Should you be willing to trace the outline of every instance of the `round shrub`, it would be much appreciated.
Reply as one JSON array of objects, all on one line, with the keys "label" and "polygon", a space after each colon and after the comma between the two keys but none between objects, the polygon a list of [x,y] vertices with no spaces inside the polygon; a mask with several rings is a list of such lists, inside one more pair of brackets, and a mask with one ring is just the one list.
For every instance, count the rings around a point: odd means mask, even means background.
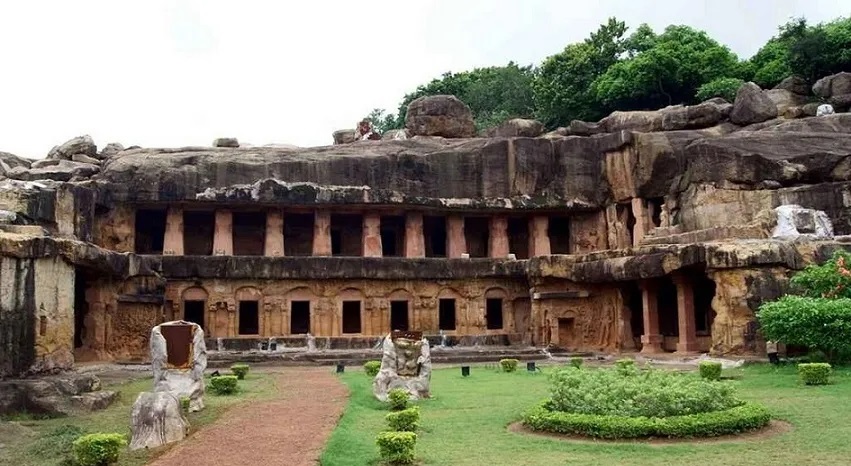
[{"label": "round shrub", "polygon": [[232,364],[231,369],[232,373],[236,376],[238,380],[243,380],[248,372],[249,370],[249,365],[242,363]]},{"label": "round shrub", "polygon": [[376,441],[381,459],[390,464],[398,465],[401,464],[412,464],[414,460],[417,435],[413,432],[383,432],[378,434]]},{"label": "round shrub", "polygon": [[499,361],[501,367],[504,372],[515,372],[520,361],[516,359],[503,359]]},{"label": "round shrub", "polygon": [[395,411],[403,410],[408,407],[409,397],[409,393],[405,390],[400,388],[396,388],[388,391],[388,400],[390,404],[390,408]]},{"label": "round shrub", "polygon": [[210,381],[210,390],[217,395],[230,395],[236,393],[238,386],[238,380],[237,376],[226,375],[228,376],[220,376],[212,377]]},{"label": "round shrub", "polygon": [[399,432],[415,432],[419,426],[420,412],[418,406],[413,406],[403,410],[390,413],[386,415],[386,419],[391,430]]},{"label": "round shrub", "polygon": [[828,363],[803,363],[797,365],[798,372],[801,380],[807,385],[825,385],[829,383],[829,379],[831,372],[831,365]]},{"label": "round shrub", "polygon": [[381,362],[379,361],[367,361],[363,366],[364,370],[367,376],[374,377],[378,374],[379,370],[380,372]]},{"label": "round shrub", "polygon": [[570,366],[577,368],[581,368],[583,364],[583,359],[580,357],[572,357],[569,362]]},{"label": "round shrub", "polygon": [[117,461],[121,450],[127,443],[126,435],[113,433],[96,433],[82,436],[73,442],[73,452],[77,466],[101,466],[115,464]]},{"label": "round shrub", "polygon": [[722,366],[720,362],[708,361],[702,361],[699,365],[699,372],[701,377],[708,380],[719,380],[721,376]]}]

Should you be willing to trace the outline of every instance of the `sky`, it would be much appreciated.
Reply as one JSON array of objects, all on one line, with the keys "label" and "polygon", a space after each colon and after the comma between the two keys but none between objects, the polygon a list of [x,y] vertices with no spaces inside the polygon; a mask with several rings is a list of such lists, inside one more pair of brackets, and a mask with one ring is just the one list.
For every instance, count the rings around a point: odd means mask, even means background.
[{"label": "sky", "polygon": [[517,62],[522,65],[538,63],[571,43],[583,40],[611,15],[634,27],[646,22],[658,32],[670,24],[683,24],[702,29],[744,58],[749,57],[789,19],[804,16],[813,24],[851,14],[851,0],[603,0],[599,1],[541,0],[326,1],[210,0],[7,0],[0,3],[0,150],[31,158],[43,158],[51,147],[79,135],[90,134],[100,147],[110,142],[151,147],[209,146],[216,137],[236,137],[244,144],[330,145],[333,130],[352,127],[374,107],[395,111],[404,94],[446,72]]}]

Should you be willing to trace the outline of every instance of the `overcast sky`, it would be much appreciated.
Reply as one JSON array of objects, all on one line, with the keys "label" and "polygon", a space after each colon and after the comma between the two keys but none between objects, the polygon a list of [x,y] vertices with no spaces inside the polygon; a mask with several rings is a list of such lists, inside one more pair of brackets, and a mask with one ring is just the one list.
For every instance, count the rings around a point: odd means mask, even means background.
[{"label": "overcast sky", "polygon": [[583,39],[609,17],[614,15],[634,28],[645,21],[658,31],[670,23],[685,24],[705,30],[742,57],[749,57],[791,17],[806,16],[813,24],[851,13],[850,0],[684,0],[680,1],[636,0],[585,1],[547,0],[320,1],[212,0],[7,0],[0,2],[0,150],[41,159],[51,147],[79,134],[91,134],[100,147],[112,141],[149,147],[209,145],[215,137],[233,136],[249,144],[286,143],[305,146],[330,144],[332,130],[351,127],[375,106],[394,111],[405,93],[445,72],[506,63],[535,64],[569,44]]}]

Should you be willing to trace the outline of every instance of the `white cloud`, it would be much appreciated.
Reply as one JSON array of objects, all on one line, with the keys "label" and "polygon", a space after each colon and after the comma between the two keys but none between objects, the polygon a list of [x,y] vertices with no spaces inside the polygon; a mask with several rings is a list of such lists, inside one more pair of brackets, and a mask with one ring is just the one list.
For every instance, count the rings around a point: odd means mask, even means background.
[{"label": "white cloud", "polygon": [[333,130],[350,126],[375,106],[394,111],[403,94],[443,72],[516,61],[522,64],[534,63],[587,35],[610,16],[616,16],[634,27],[645,21],[659,29],[670,23],[686,23],[706,30],[742,56],[749,56],[790,17],[805,15],[816,23],[846,13],[843,1],[782,0],[769,3],[752,1],[615,1],[579,3],[560,0],[487,0],[400,2],[381,0],[365,3],[337,1],[292,2],[196,0],[116,1],[112,0],[36,1],[0,3],[0,150],[41,158],[52,146],[79,134],[91,134],[101,146],[111,141],[148,146],[208,145],[215,137],[232,136],[254,144],[276,142],[310,145],[328,144]]}]

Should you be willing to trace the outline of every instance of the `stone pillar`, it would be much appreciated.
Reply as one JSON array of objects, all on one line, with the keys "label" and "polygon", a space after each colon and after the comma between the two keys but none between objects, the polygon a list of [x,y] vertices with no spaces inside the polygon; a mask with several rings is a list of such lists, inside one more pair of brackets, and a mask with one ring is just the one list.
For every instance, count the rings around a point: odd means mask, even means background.
[{"label": "stone pillar", "polygon": [[696,337],[696,333],[693,286],[692,282],[685,276],[679,273],[675,273],[672,277],[677,289],[678,317],[679,340],[677,346],[677,353],[686,353],[698,351],[698,343]]},{"label": "stone pillar", "polygon": [[464,217],[460,215],[452,215],[447,218],[447,258],[460,258],[463,254],[467,253],[466,240],[464,228]]},{"label": "stone pillar", "polygon": [[381,220],[380,215],[373,213],[368,213],[363,216],[362,239],[362,251],[363,257],[382,257],[382,244],[380,232],[380,224]]},{"label": "stone pillar", "polygon": [[535,216],[529,220],[529,251],[530,257],[542,256],[551,254],[550,243],[548,233],[548,227],[549,219],[545,216]]},{"label": "stone pillar", "polygon": [[489,257],[494,258],[506,258],[509,253],[508,223],[506,218],[501,216],[496,216],[490,218],[490,227],[488,253]]},{"label": "stone pillar", "polygon": [[652,210],[648,206],[647,202],[640,198],[632,198],[631,202],[631,206],[635,222],[632,233],[633,246],[638,246],[646,235],[648,234],[653,227],[652,220]]},{"label": "stone pillar", "polygon": [[163,255],[184,255],[183,230],[183,211],[179,208],[169,208],[167,213],[163,247]]},{"label": "stone pillar", "polygon": [[267,220],[265,241],[264,250],[264,256],[280,257],[284,255],[283,215],[281,211],[275,210],[267,213],[266,220]]},{"label": "stone pillar", "polygon": [[642,345],[641,354],[651,354],[663,352],[662,345],[663,340],[659,330],[658,297],[657,298],[658,287],[657,282],[646,280],[640,282],[640,286],[642,295],[643,321],[644,332],[641,338]]},{"label": "stone pillar", "polygon": [[406,217],[405,234],[404,240],[405,246],[405,258],[420,258],[425,257],[425,243],[424,236],[423,215],[418,212],[409,212]]},{"label": "stone pillar", "polygon": [[215,215],[215,226],[213,244],[213,255],[233,255],[232,219],[232,212],[229,210],[216,210]]},{"label": "stone pillar", "polygon": [[322,210],[317,210],[315,213],[314,232],[313,245],[313,256],[332,256],[332,250],[330,228],[330,213]]},{"label": "stone pillar", "polygon": [[227,309],[228,320],[227,337],[235,337],[237,333],[236,312],[236,303],[233,301],[229,301],[226,303]]}]

